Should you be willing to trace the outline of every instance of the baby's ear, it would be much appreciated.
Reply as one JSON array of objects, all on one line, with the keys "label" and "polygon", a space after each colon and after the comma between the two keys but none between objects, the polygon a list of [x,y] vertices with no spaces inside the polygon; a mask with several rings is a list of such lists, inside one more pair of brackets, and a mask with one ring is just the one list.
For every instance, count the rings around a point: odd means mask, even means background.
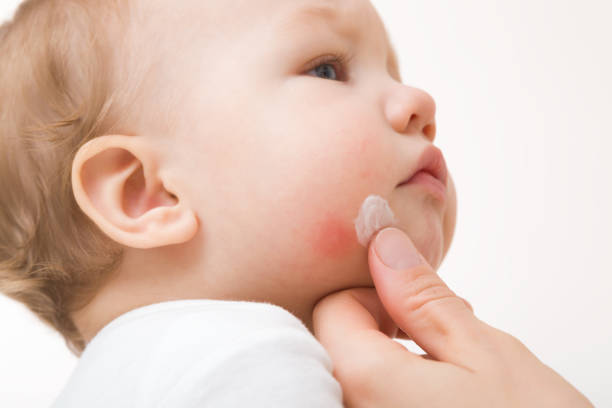
[{"label": "baby's ear", "polygon": [[75,156],[72,166],[72,187],[75,198],[82,211],[93,220],[104,233],[117,242],[126,246],[137,248],[152,248],[189,241],[196,234],[198,222],[193,210],[187,206],[175,192],[168,191],[159,168],[160,161],[151,147],[142,136],[104,135],[93,139],[81,147]]}]

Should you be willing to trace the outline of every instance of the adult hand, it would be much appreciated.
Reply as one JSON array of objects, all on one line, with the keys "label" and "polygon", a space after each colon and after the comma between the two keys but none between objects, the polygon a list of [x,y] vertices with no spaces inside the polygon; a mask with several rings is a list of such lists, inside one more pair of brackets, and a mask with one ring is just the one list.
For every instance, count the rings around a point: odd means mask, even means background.
[{"label": "adult hand", "polygon": [[[415,249],[407,235],[395,228],[386,228],[378,233],[369,246],[369,266],[376,289],[356,288],[334,293],[322,299],[314,308],[313,321],[315,335],[331,356],[335,376],[343,388],[345,406],[349,408],[370,407],[391,408],[412,407],[592,407],[591,403],[576,389],[550,368],[542,363],[516,338],[477,319],[466,301],[455,295]],[[429,354],[424,356],[413,353],[392,339],[399,332],[407,335]]]}]

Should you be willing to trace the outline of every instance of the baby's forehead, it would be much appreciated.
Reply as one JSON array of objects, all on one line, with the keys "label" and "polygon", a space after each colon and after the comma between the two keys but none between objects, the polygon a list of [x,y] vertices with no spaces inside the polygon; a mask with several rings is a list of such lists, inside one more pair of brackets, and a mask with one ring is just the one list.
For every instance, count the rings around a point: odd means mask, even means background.
[{"label": "baby's forehead", "polygon": [[140,18],[138,18],[138,26],[147,25],[157,31],[167,28],[179,37],[182,32],[191,32],[191,35],[206,35],[210,39],[226,40],[228,35],[244,32],[253,33],[259,30],[272,30],[280,35],[287,32],[299,32],[306,33],[327,28],[347,36],[356,38],[365,31],[370,35],[375,34],[384,36],[388,43],[386,30],[370,0],[204,0],[182,0],[178,2],[170,2],[166,0],[139,0]]},{"label": "baby's forehead", "polygon": [[308,33],[314,30],[324,30],[328,29],[356,44],[364,41],[363,37],[380,38],[380,46],[387,51],[390,68],[395,77],[399,78],[399,70],[397,58],[384,23],[369,0],[327,0],[321,1],[305,0],[305,1],[293,3],[291,7],[287,10],[280,28],[281,31],[288,30],[296,30]]},{"label": "baby's forehead", "polygon": [[385,26],[370,0],[187,0],[172,2],[161,0],[140,0],[144,8],[157,16],[140,18],[141,22],[162,19],[156,24],[151,25],[152,36],[164,26],[170,31],[166,34],[171,36],[170,46],[175,49],[181,42],[179,37],[184,36],[186,41],[195,42],[206,41],[211,49],[216,49],[214,43],[230,48],[233,41],[269,41],[270,47],[283,43],[294,48],[291,41],[304,40],[319,34],[315,39],[321,43],[321,36],[330,33],[355,45],[363,44],[366,40],[377,41],[377,47],[386,52],[390,73],[399,80],[399,72],[396,54],[392,46]]}]

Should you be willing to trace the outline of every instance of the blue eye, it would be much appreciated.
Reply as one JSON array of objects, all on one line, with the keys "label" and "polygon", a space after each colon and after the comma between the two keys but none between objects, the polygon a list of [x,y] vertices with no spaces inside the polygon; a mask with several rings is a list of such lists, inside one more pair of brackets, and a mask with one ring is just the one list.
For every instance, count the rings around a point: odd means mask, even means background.
[{"label": "blue eye", "polygon": [[334,55],[325,56],[317,59],[310,64],[310,69],[306,72],[309,74],[314,72],[314,76],[324,79],[339,81],[343,79],[345,71],[344,68],[347,63],[348,58],[343,55],[333,54]]},{"label": "blue eye", "polygon": [[337,80],[338,76],[336,69],[333,64],[325,63],[319,65],[309,72],[315,72],[317,76],[319,76],[324,79],[326,79]]}]

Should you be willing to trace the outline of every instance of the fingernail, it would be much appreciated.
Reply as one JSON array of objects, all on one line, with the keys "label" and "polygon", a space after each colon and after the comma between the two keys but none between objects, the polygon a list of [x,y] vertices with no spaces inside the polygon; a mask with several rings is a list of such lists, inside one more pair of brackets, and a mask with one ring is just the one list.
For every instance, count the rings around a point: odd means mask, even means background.
[{"label": "fingernail", "polygon": [[419,265],[423,263],[422,257],[406,234],[397,228],[390,227],[384,229],[378,233],[375,239],[375,250],[381,261],[387,266],[395,270],[404,270]]}]

